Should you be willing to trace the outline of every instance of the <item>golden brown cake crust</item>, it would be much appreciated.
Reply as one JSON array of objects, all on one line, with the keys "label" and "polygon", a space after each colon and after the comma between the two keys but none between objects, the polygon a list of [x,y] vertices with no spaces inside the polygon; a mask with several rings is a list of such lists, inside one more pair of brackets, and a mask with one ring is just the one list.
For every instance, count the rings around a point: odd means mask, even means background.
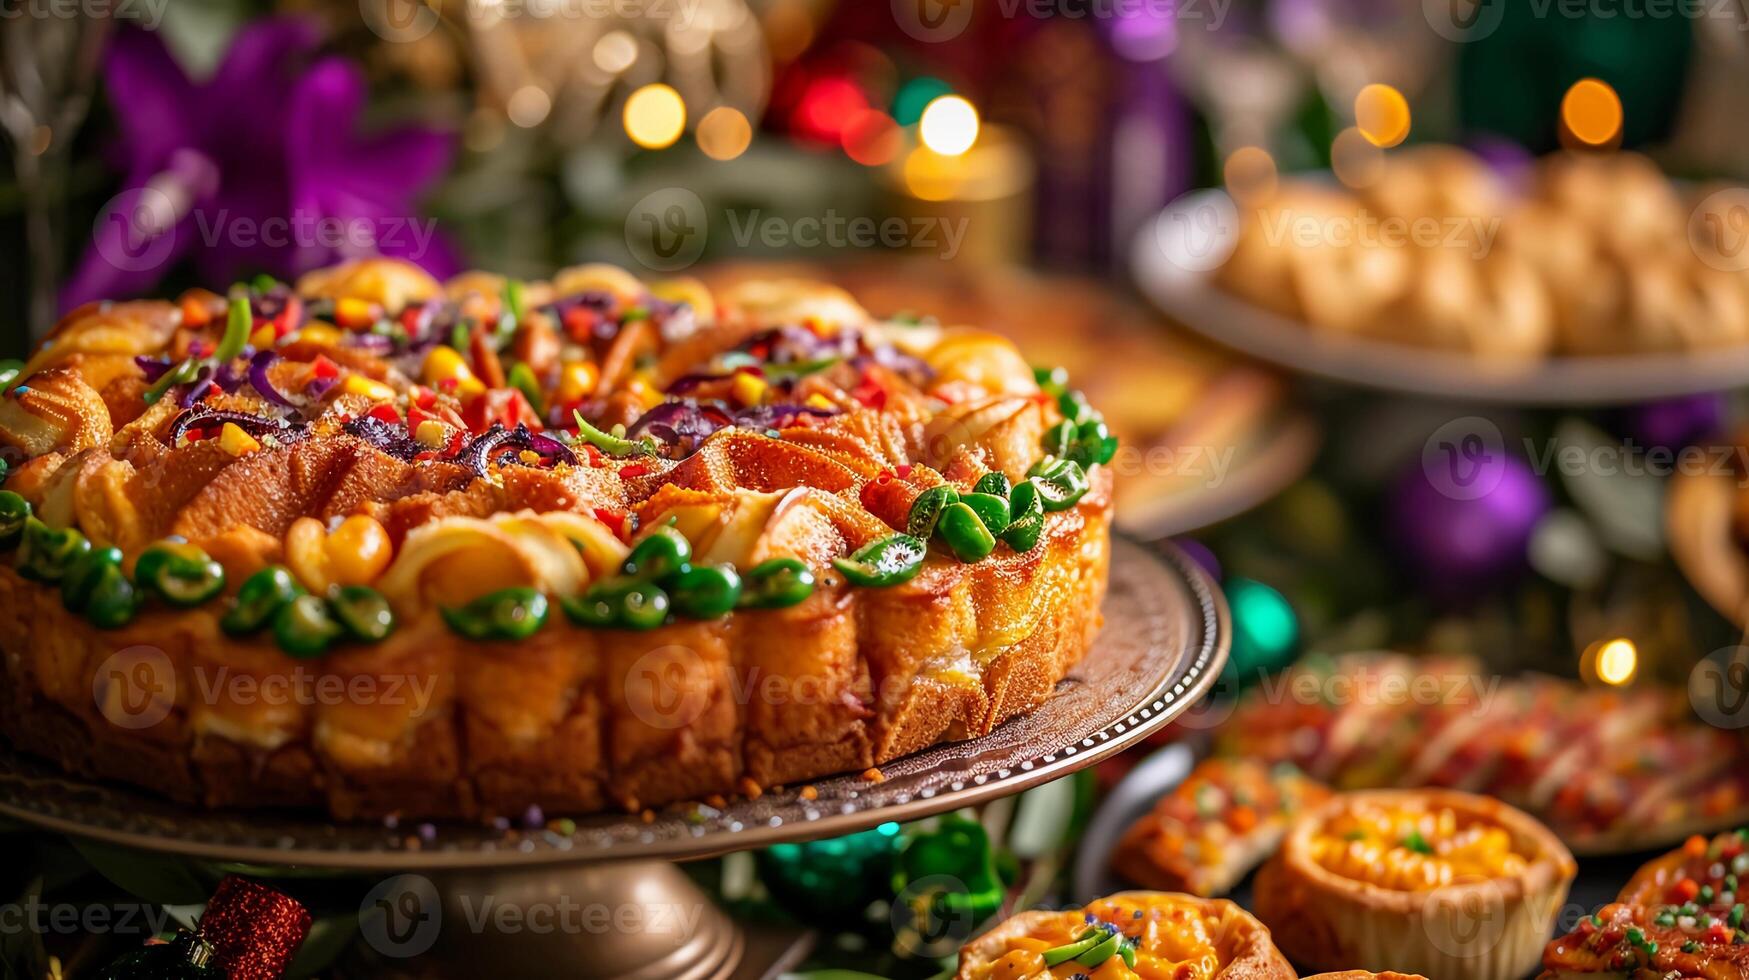
[{"label": "golden brown cake crust", "polygon": [[[230,601],[222,597],[187,610],[148,602],[136,619],[102,630],[67,608],[55,586],[0,562],[1,731],[17,746],[79,775],[124,781],[191,803],[217,807],[322,807],[338,819],[515,815],[532,805],[553,813],[630,810],[856,772],[944,741],[980,735],[1037,707],[1086,652],[1099,627],[1110,553],[1111,471],[1087,468],[1088,491],[1070,508],[1047,514],[1038,545],[1019,552],[1002,543],[983,561],[964,562],[937,546],[907,583],[880,588],[853,585],[829,561],[902,526],[908,499],[884,513],[877,490],[953,481],[964,491],[983,473],[1023,478],[1056,407],[1051,397],[1003,393],[986,397],[969,381],[874,412],[852,403],[827,423],[783,429],[780,436],[721,430],[688,458],[565,472],[491,463],[489,479],[442,459],[400,462],[340,433],[232,457],[209,442],[161,442],[177,409],[166,400],[146,407],[138,377],[123,372],[103,408],[74,374],[59,402],[52,383],[1,436],[24,434],[43,452],[9,480],[51,528],[73,524],[101,544],[116,543],[130,570],[143,546],[172,529],[204,548],[229,570],[227,594],[262,564],[286,562],[303,578],[294,539],[316,522],[318,540],[339,522],[363,517],[385,531],[397,562],[435,529],[508,542],[511,571],[559,569],[571,588],[615,570],[632,534],[602,525],[601,507],[646,524],[684,519],[688,509],[726,509],[711,527],[733,526],[737,507],[789,515],[746,539],[739,562],[799,556],[815,574],[816,587],[800,605],[743,610],[646,630],[574,626],[556,607],[545,627],[520,640],[469,640],[447,627],[419,569],[377,578],[399,621],[374,645],[342,644],[318,658],[283,654],[267,633],[228,636],[218,624]],[[372,407],[352,393],[399,389],[410,406],[405,377],[362,355],[293,333],[273,372],[297,371],[331,353],[348,382],[325,410],[345,420]],[[182,332],[147,329],[171,304],[115,304],[81,310],[57,331],[55,344],[76,347],[100,331],[120,331],[140,346],[123,360],[188,343]],[[368,263],[306,283],[306,296],[332,299],[372,290],[379,302],[420,302],[439,294],[415,269]],[[836,293],[779,283],[761,302],[836,312]],[[706,295],[693,301],[723,317],[718,341],[732,348],[757,331]],[[610,292],[642,289],[596,267],[571,271],[580,286]],[[703,330],[662,352],[655,364],[711,352]],[[501,572],[497,552],[465,552],[487,580]],[[209,401],[258,412],[261,403],[228,393]],[[452,567],[441,587],[484,590]],[[607,560],[587,547],[588,534],[608,535]],[[820,380],[813,398],[848,397]],[[44,364],[69,363],[51,344]]]}]

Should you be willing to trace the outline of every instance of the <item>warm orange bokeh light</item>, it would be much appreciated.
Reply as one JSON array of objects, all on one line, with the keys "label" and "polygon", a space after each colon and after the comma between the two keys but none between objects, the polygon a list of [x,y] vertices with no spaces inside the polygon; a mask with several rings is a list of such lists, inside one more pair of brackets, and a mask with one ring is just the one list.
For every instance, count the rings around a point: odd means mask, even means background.
[{"label": "warm orange bokeh light", "polygon": [[896,158],[902,147],[902,133],[895,121],[885,113],[878,110],[870,109],[855,114],[845,125],[841,140],[845,152],[853,160],[866,166],[881,166]]},{"label": "warm orange bokeh light", "polygon": [[1376,83],[1364,86],[1355,97],[1354,110],[1357,129],[1374,145],[1384,148],[1396,146],[1408,136],[1411,126],[1411,115],[1408,103],[1402,93],[1390,85]]},{"label": "warm orange bokeh light", "polygon": [[699,147],[707,156],[720,161],[732,160],[746,151],[750,144],[752,136],[751,126],[746,116],[736,109],[726,106],[719,106],[707,113],[699,122],[696,135]]},{"label": "warm orange bokeh light", "polygon": [[1260,203],[1273,196],[1278,184],[1277,166],[1268,152],[1256,146],[1245,146],[1234,151],[1227,159],[1223,169],[1223,178],[1229,194],[1240,203]]},{"label": "warm orange bokeh light", "polygon": [[1581,142],[1594,146],[1600,146],[1611,142],[1619,135],[1623,121],[1622,105],[1616,92],[1607,83],[1595,78],[1586,78],[1575,83],[1566,93],[1561,103],[1561,118],[1568,132]]}]

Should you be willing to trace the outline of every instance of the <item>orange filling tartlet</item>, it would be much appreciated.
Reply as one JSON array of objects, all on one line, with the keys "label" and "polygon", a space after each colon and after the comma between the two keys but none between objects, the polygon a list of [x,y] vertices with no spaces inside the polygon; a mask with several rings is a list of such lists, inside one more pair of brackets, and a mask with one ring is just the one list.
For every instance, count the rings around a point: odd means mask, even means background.
[{"label": "orange filling tartlet", "polygon": [[1467,980],[1509,980],[1523,975],[1534,963],[1577,869],[1570,854],[1551,832],[1523,813],[1491,799],[1450,791],[1368,791],[1340,796],[1295,822],[1277,855],[1260,870],[1255,887],[1255,909],[1294,962],[1318,969],[1397,970]]},{"label": "orange filling tartlet", "polygon": [[1010,918],[962,949],[956,980],[1010,980],[1087,977],[1097,980],[1292,980],[1294,971],[1271,943],[1268,929],[1232,902],[1171,893],[1136,891],[1120,893],[1091,903],[1081,909],[1058,912],[1032,911]]}]

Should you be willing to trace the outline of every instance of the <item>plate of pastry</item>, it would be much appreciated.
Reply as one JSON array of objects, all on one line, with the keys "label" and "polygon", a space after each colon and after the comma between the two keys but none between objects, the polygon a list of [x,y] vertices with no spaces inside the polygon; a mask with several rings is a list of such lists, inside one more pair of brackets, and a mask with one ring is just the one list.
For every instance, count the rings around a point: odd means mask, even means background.
[{"label": "plate of pastry", "polygon": [[[1665,497],[1665,525],[1671,554],[1690,584],[1718,613],[1740,627],[1749,625],[1749,476],[1740,464],[1727,467],[1677,473],[1670,479]],[[1735,440],[1741,445],[1742,434]]]},{"label": "plate of pastry", "polygon": [[1098,410],[1051,365],[1038,372],[1012,342],[984,331],[875,320],[844,290],[821,282],[766,278],[715,293],[691,278],[645,284],[617,267],[582,266],[530,283],[476,271],[442,284],[409,263],[372,258],[318,271],[293,284],[261,279],[166,300],[93,303],[70,312],[26,363],[6,370],[0,424],[6,464],[0,511],[0,633],[6,650],[1,726],[14,745],[78,775],[128,782],[200,807],[293,807],[348,821],[630,811],[868,770],[943,741],[978,736],[1041,705],[1096,636],[1111,550],[1112,460],[1118,445]]},{"label": "plate of pastry", "polygon": [[1560,154],[1516,168],[1493,167],[1459,147],[1427,145],[1392,153],[1347,188],[1328,174],[1285,176],[1246,191],[1240,204],[1224,191],[1199,191],[1179,200],[1139,235],[1132,259],[1139,286],[1167,313],[1208,338],[1286,368],[1368,386],[1430,396],[1537,404],[1613,404],[1734,387],[1749,381],[1749,254],[1736,239],[1749,208],[1749,189],[1676,184],[1635,154]]}]

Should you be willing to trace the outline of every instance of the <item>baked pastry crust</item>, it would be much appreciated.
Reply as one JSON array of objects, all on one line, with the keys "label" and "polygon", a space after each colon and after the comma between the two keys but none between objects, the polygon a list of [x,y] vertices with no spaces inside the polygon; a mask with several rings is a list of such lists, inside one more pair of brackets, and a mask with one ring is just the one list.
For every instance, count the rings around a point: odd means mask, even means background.
[{"label": "baked pastry crust", "polygon": [[1130,827],[1114,851],[1110,866],[1121,876],[1147,888],[1209,896],[1228,892],[1241,878],[1276,850],[1292,821],[1301,811],[1319,806],[1330,796],[1329,791],[1288,763],[1271,765],[1257,760],[1213,758],[1204,761],[1148,813]]},{"label": "baked pastry crust", "polygon": [[[1492,799],[1444,790],[1362,792],[1342,795],[1302,817],[1291,828],[1279,852],[1260,870],[1254,885],[1254,907],[1285,953],[1302,965],[1318,969],[1395,969],[1460,980],[1512,980],[1533,967],[1577,868],[1571,856],[1552,833],[1525,814]],[[1357,830],[1345,844],[1335,828],[1344,824],[1388,830]],[[1344,867],[1360,860],[1369,881],[1325,865]],[[1410,826],[1416,836],[1399,843],[1380,837]]]},{"label": "baked pastry crust", "polygon": [[1305,978],[1301,980],[1368,980],[1372,978],[1379,980],[1428,980],[1421,976],[1386,971],[1377,973],[1361,970],[1350,970],[1340,972],[1324,973]]},{"label": "baked pastry crust", "polygon": [[[341,384],[304,404],[309,434],[230,455],[217,443],[169,435],[188,411],[268,412],[249,387],[211,394],[183,410],[169,396],[148,406],[138,358],[201,356],[216,333],[179,327],[191,309],[224,318],[224,299],[198,290],[173,303],[116,303],[75,310],[26,369],[26,394],[0,398],[0,441],[29,453],[6,481],[50,527],[78,527],[94,544],[120,547],[130,572],[142,548],[178,534],[224,566],[228,594],[260,568],[284,561],[313,593],[348,580],[303,553],[299,535],[333,538],[335,521],[369,518],[393,543],[392,563],[366,579],[391,602],[398,624],[380,643],[341,645],[317,660],[287,656],[264,634],[236,637],[219,628],[227,598],[184,609],[149,601],[126,626],[101,630],[63,605],[61,590],[0,563],[0,729],[16,745],[82,775],[136,783],[184,801],[218,807],[318,807],[341,819],[637,809],[867,769],[943,740],[977,736],[1042,703],[1096,635],[1108,564],[1112,474],[1098,462],[1086,468],[1087,490],[1071,507],[1046,514],[1036,547],[997,546],[979,562],[934,547],[911,580],[881,588],[853,585],[831,562],[901,529],[919,491],[946,482],[963,490],[993,471],[1019,482],[1042,453],[1041,433],[1062,416],[1011,343],[949,327],[885,328],[830,285],[794,282],[756,283],[714,296],[690,281],[644,285],[621,270],[587,265],[525,288],[528,306],[587,295],[585,305],[626,315],[612,333],[557,324],[559,307],[529,313],[504,348],[504,362],[546,364],[540,387],[555,400],[571,359],[585,360],[600,380],[584,406],[602,428],[633,421],[704,364],[795,332],[849,353],[792,386],[795,399],[830,407],[712,431],[684,454],[561,465],[492,456],[478,473],[443,451],[399,458],[343,424],[389,404],[414,436],[413,399],[427,398],[405,367],[328,322],[310,322],[277,339],[272,383],[288,389],[325,362]],[[673,618],[651,629],[577,627],[558,612],[558,600],[613,575],[629,547],[668,522],[682,526],[703,559],[741,567],[778,557],[800,559],[816,577],[811,595],[788,608],[744,608],[710,619]],[[415,321],[422,305],[496,321],[502,280],[471,273],[444,287],[407,263],[370,259],[314,274],[295,293],[307,304],[361,301],[392,323]],[[553,595],[551,619],[526,638],[469,640],[445,626],[445,610],[500,586],[531,586]],[[476,359],[476,373],[437,391],[430,413],[471,421],[473,406],[509,391]],[[147,725],[123,703],[140,662],[171,692],[161,716]],[[951,339],[957,371],[950,393],[932,380],[928,354]],[[886,384],[875,407],[855,385],[877,375]],[[625,310],[662,309],[638,322]]]},{"label": "baked pastry crust", "polygon": [[[1059,912],[1033,911],[1014,915],[962,948],[956,980],[1018,980],[1059,975],[1044,969],[1038,956],[1046,949],[1068,943],[1090,925],[1114,925],[1124,936],[1137,941],[1135,967],[1107,962],[1096,975],[1113,980],[1166,980],[1292,980],[1296,974],[1272,943],[1269,930],[1233,902],[1162,892],[1132,891],[1118,893],[1088,904],[1085,908]],[[1086,968],[1068,964],[1057,970],[1089,972]]]}]

